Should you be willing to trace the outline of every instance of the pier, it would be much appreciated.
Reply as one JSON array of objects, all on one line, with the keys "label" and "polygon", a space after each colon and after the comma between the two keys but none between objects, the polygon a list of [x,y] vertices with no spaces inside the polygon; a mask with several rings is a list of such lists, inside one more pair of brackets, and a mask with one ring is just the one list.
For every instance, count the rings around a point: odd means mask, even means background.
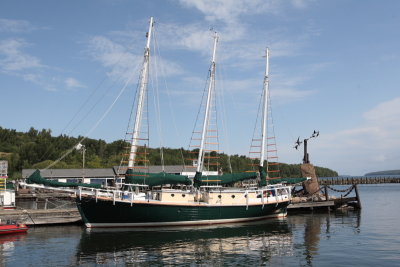
[{"label": "pier", "polygon": [[10,210],[0,210],[0,218],[2,222],[13,221],[29,225],[39,225],[60,224],[77,223],[81,221],[81,217],[76,207],[72,209],[32,209],[26,210],[22,209]]},{"label": "pier", "polygon": [[325,177],[319,178],[319,183],[322,185],[342,185],[363,184],[372,184],[393,183],[400,183],[400,176],[373,177],[369,176],[345,176],[343,177]]},{"label": "pier", "polygon": [[[362,209],[361,201],[358,189],[357,184],[354,184],[349,187],[345,189],[336,189],[326,184],[321,186],[318,191],[314,192],[311,196],[305,197],[293,197],[291,203],[288,207],[288,212],[294,211],[315,210],[329,210],[327,211],[338,209],[347,208]],[[329,195],[329,190],[341,195],[331,196]],[[353,192],[354,192],[353,196],[348,196]]]}]

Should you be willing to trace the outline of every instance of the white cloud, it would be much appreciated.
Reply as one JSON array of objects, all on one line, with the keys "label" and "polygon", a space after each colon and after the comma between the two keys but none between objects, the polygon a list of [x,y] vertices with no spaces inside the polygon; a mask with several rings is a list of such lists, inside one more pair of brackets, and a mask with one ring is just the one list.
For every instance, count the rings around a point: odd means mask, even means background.
[{"label": "white cloud", "polygon": [[23,39],[7,39],[0,41],[0,70],[3,72],[10,72],[21,71],[26,69],[39,68],[43,67],[38,58],[30,55],[24,52],[23,49],[29,45]]},{"label": "white cloud", "polygon": [[197,9],[204,14],[207,21],[222,21],[228,24],[235,24],[238,22],[240,15],[247,14],[254,14],[268,12],[275,12],[280,6],[280,1],[249,0],[228,1],[222,0],[179,0],[183,5],[189,7],[193,7]]},{"label": "white cloud", "polygon": [[362,124],[352,128],[326,134],[322,132],[317,143],[315,141],[315,154],[314,158],[320,159],[321,165],[329,166],[343,174],[364,175],[366,172],[393,169],[398,169],[400,157],[400,138],[400,124],[398,118],[400,118],[400,97],[380,103],[370,110],[362,114],[365,120]]},{"label": "white cloud", "polygon": [[87,87],[80,82],[74,78],[70,77],[65,80],[65,85],[69,88],[84,88]]},{"label": "white cloud", "polygon": [[[142,66],[143,58],[143,54],[145,43],[145,39],[137,40],[138,43],[133,44],[121,39],[117,41],[105,36],[93,36],[89,42],[89,53],[94,59],[110,70],[108,74],[115,79],[128,80],[132,75],[136,75]],[[183,70],[177,62],[169,61],[163,58],[157,57],[158,63],[156,61],[155,63],[156,57],[151,56],[152,69],[155,70],[155,66],[153,64],[157,63],[157,74],[160,76],[170,76],[179,74],[183,72]],[[120,37],[124,36],[127,38],[131,38],[128,33],[123,34],[120,30],[118,36]],[[132,46],[136,47],[134,52],[132,49],[127,50]],[[154,55],[155,51],[150,52]],[[136,82],[135,78],[132,82]]]},{"label": "white cloud", "polygon": [[11,32],[15,33],[20,32],[29,32],[36,29],[35,27],[31,25],[28,21],[22,20],[12,20],[8,19],[0,18],[0,32]]},{"label": "white cloud", "polygon": [[375,124],[380,125],[395,127],[399,127],[400,125],[400,97],[381,103],[369,111],[364,113],[364,118],[370,122]]},{"label": "white cloud", "polygon": [[310,2],[314,2],[316,0],[292,0],[291,2],[294,7],[296,8],[303,9],[307,7]]}]

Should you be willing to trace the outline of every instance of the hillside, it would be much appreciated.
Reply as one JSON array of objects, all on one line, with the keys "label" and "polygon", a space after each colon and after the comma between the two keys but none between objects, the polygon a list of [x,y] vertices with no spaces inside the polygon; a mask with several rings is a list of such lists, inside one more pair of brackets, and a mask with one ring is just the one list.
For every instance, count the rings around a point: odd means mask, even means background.
[{"label": "hillside", "polygon": [[[51,134],[51,130],[43,129],[41,131],[31,128],[27,133],[19,132],[13,129],[5,129],[0,126],[0,160],[4,159],[9,161],[9,175],[12,179],[21,177],[21,170],[24,168],[45,168],[53,161],[57,159],[67,151],[77,144],[82,137],[69,137],[65,135],[54,137]],[[103,140],[90,139],[86,139],[83,143],[86,148],[86,160],[85,167],[90,168],[108,168],[119,164],[123,153],[127,143],[121,140],[108,143]],[[191,158],[190,151],[180,148],[164,148],[164,165],[183,165],[183,159]],[[52,168],[82,168],[82,154],[78,151],[74,151],[57,164]],[[247,171],[252,163],[248,157],[241,155],[232,155],[230,158],[233,172]],[[280,168],[282,177],[301,177],[300,164],[287,164],[281,163]],[[161,165],[160,149],[156,148],[147,148],[149,165]],[[321,177],[328,177],[337,176],[337,172],[326,168],[316,166],[317,175]],[[229,156],[223,153],[218,155],[222,169],[225,173],[229,170],[228,161]]]}]

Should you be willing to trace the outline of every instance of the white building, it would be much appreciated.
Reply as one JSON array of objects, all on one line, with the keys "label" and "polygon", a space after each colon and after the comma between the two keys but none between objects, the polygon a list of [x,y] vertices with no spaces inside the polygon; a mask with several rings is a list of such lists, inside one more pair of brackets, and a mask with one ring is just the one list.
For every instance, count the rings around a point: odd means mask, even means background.
[{"label": "white building", "polygon": [[11,189],[7,189],[8,168],[8,161],[4,160],[1,160],[0,163],[0,208],[3,209],[15,209],[15,190]]}]

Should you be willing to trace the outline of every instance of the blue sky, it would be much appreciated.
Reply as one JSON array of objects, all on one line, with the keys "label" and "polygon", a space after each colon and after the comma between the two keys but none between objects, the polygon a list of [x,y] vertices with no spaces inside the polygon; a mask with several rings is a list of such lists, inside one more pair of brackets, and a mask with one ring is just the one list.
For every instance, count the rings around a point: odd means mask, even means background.
[{"label": "blue sky", "polygon": [[[30,127],[51,129],[53,134],[84,135],[111,141],[124,138],[134,90],[142,57],[149,17],[153,16],[155,20],[157,54],[160,67],[158,89],[161,101],[162,135],[155,134],[153,146],[158,146],[161,142],[168,147],[187,147],[204,86],[211,54],[212,40],[211,28],[219,32],[220,40],[217,56],[217,88],[224,92],[223,97],[226,130],[222,137],[228,141],[224,149],[227,153],[247,155],[258,106],[265,62],[263,57],[265,46],[271,49],[270,89],[280,162],[301,163],[302,152],[292,148],[296,139],[309,137],[315,128],[320,131],[320,137],[309,141],[311,163],[335,169],[341,174],[360,175],[374,170],[399,169],[400,155],[400,52],[400,1],[370,1],[342,0],[328,1],[306,0],[269,1],[265,0],[184,0],[146,1],[110,0],[88,1],[13,1],[0,2],[0,85],[2,114],[0,120],[0,127],[27,131]],[[96,129],[91,129],[117,96],[129,77],[133,77],[112,110]]]}]

